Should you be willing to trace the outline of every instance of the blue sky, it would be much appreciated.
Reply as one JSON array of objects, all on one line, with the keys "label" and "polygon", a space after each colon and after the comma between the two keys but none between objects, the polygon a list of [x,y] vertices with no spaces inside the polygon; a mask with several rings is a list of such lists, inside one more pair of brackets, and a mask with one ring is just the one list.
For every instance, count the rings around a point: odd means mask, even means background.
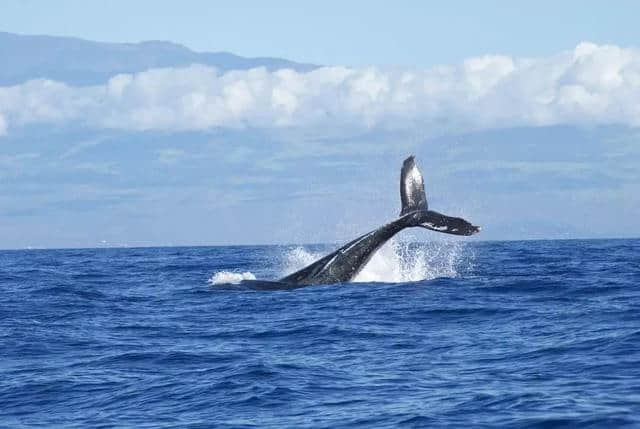
[{"label": "blue sky", "polygon": [[415,1],[388,2],[379,0],[306,2],[294,1],[152,1],[148,0],[91,2],[62,0],[53,2],[21,0],[3,2],[0,17],[0,30],[18,33],[74,36],[101,41],[134,42],[146,40],[169,40],[202,51],[227,51],[246,56],[272,56],[319,64],[424,66],[456,63],[468,57],[491,53],[521,56],[544,56],[575,47],[579,42],[588,41],[600,44],[615,44],[623,47],[637,44],[640,34],[637,18],[640,14],[640,2],[623,0],[612,3],[591,0],[541,1],[534,2],[482,1],[433,2]]},{"label": "blue sky", "polygon": [[[403,158],[415,153],[422,168],[432,209],[465,217],[484,227],[479,239],[638,237],[640,230],[640,34],[634,19],[640,11],[635,2],[616,2],[616,9],[594,2],[538,2],[535,7],[513,2],[459,2],[449,6],[409,1],[391,7],[382,2],[323,2],[321,6],[290,2],[234,2],[222,6],[217,2],[15,2],[3,3],[0,31],[131,43],[159,38],[201,51],[227,51],[246,56],[268,56],[323,65],[315,68],[256,60],[240,64],[227,57],[199,56],[172,45],[111,46],[48,38],[32,39],[0,34],[0,53],[6,56],[0,80],[0,248],[300,243],[346,240],[394,218],[399,211],[398,174]],[[447,237],[422,231],[405,234],[404,238],[438,239]]]}]

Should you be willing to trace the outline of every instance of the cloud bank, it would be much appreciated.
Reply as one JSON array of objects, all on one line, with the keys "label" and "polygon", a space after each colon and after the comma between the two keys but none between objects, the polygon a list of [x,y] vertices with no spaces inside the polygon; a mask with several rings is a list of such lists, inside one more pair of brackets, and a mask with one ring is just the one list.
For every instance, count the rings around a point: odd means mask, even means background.
[{"label": "cloud bank", "polygon": [[518,126],[535,126],[561,124],[609,124],[640,125],[640,50],[581,42],[574,50],[543,58],[515,58],[507,56],[491,55],[469,59],[458,65],[409,70],[403,69],[324,67],[308,72],[285,70],[270,72],[264,68],[218,73],[214,68],[198,65],[181,68],[155,69],[134,74],[118,74],[102,86],[76,87],[49,80],[34,80],[10,87],[0,87],[0,135],[10,133],[11,129],[32,124],[78,124],[89,127],[126,130],[203,130],[219,127],[246,128],[325,127],[361,130],[380,129],[419,129],[428,132],[455,131]]}]

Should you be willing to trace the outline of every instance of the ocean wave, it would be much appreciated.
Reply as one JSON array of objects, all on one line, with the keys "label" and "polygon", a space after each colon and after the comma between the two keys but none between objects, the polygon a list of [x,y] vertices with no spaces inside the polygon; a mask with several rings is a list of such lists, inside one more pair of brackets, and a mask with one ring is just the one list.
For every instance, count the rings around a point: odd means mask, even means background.
[{"label": "ocean wave", "polygon": [[[58,251],[38,251],[39,264],[48,267],[31,276],[22,273],[36,265],[28,252],[0,252],[4,260],[0,322],[1,367],[0,374],[1,427],[128,427],[201,426],[213,422],[220,427],[457,427],[462,426],[501,427],[603,427],[640,425],[637,385],[640,357],[639,268],[640,240],[601,240],[593,241],[426,243],[389,243],[361,274],[380,282],[305,288],[294,293],[251,291],[239,286],[213,288],[205,283],[256,278],[275,279],[333,250],[326,246],[256,246],[148,249],[84,249],[70,261]],[[557,273],[559,263],[578,260],[587,275]],[[106,272],[105,280],[69,275]],[[144,262],[142,266],[131,260],[133,253]],[[537,258],[541,253],[555,255],[555,259]],[[75,258],[88,262],[75,266]]]}]

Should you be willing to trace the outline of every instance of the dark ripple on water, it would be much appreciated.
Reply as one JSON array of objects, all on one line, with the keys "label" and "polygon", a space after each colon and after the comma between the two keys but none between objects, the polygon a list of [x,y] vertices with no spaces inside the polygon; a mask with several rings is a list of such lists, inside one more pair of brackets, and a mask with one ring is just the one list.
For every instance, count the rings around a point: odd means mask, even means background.
[{"label": "dark ripple on water", "polygon": [[593,427],[640,426],[640,240],[601,240],[487,243],[471,245],[475,259],[473,266],[458,277],[410,283],[368,283],[312,287],[293,291],[258,291],[210,286],[205,282],[215,271],[251,271],[266,278],[277,276],[280,247],[240,247],[18,251],[0,251],[2,298],[0,309],[0,426],[91,427],[427,427]]}]

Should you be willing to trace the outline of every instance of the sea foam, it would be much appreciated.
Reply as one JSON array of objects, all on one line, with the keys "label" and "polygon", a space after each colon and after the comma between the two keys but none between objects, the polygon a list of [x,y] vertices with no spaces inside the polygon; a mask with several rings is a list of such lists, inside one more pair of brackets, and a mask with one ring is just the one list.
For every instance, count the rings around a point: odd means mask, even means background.
[{"label": "sea foam", "polygon": [[250,272],[234,272],[222,271],[214,274],[208,281],[211,285],[226,284],[237,284],[244,280],[255,280],[256,278],[254,274]]},{"label": "sea foam", "polygon": [[[473,260],[473,253],[467,249],[464,243],[457,241],[437,241],[426,243],[409,243],[397,241],[392,239],[379,249],[353,281],[358,282],[383,282],[392,283],[411,282],[445,277],[450,278],[458,277],[460,273],[472,266]],[[321,258],[332,251],[316,252],[302,246],[298,246],[284,250],[274,258],[275,269],[271,272],[277,273],[275,280],[301,269]],[[244,280],[255,280],[256,276],[251,271],[241,272],[220,271],[213,274],[208,281],[211,285],[228,284],[237,284]],[[256,266],[256,271],[265,268]]]}]

